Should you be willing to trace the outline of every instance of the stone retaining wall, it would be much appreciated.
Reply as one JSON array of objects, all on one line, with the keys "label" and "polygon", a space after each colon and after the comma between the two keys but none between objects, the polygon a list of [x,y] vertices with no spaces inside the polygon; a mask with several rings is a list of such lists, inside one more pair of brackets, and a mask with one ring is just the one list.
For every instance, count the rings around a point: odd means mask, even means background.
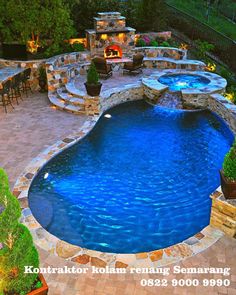
[{"label": "stone retaining wall", "polygon": [[220,189],[216,191],[211,195],[212,201],[212,205],[210,223],[212,226],[217,228],[221,230],[227,235],[236,238],[236,200],[226,200],[223,195]]},{"label": "stone retaining wall", "polygon": [[225,98],[223,95],[219,94],[213,94],[209,96],[208,101],[208,108],[212,111],[219,115],[221,118],[225,120],[225,121],[229,126],[232,131],[236,134],[236,105],[235,105]]},{"label": "stone retaining wall", "polygon": [[169,58],[144,58],[144,59],[143,63],[145,68],[153,69],[151,68],[158,69],[174,69],[194,71],[204,70],[206,66],[203,62],[198,61],[194,61],[186,60],[186,62],[183,62],[183,60],[172,60]]},{"label": "stone retaining wall", "polygon": [[102,113],[111,108],[122,103],[124,103],[128,101],[133,101],[143,99],[143,88],[140,84],[140,86],[134,85],[135,86],[130,85],[129,87],[123,87],[123,89],[119,89],[118,91],[111,94],[110,96],[101,98],[100,103],[100,110]]},{"label": "stone retaining wall", "polygon": [[176,60],[187,59],[187,50],[183,50],[178,48],[170,47],[137,47],[132,51],[135,53],[140,53],[144,54],[145,57],[154,58],[161,57],[174,59]]},{"label": "stone retaining wall", "polygon": [[46,62],[46,68],[48,84],[48,91],[51,92],[55,92],[57,88],[61,87],[67,83],[70,77],[70,71],[74,66],[76,63],[77,67],[77,68],[79,72],[79,67],[86,63],[90,62],[91,58],[90,56],[90,52],[86,51],[84,52],[77,52],[59,55],[49,59]]},{"label": "stone retaining wall", "polygon": [[17,68],[15,67],[26,68],[31,68],[31,77],[30,81],[32,89],[36,90],[39,88],[38,81],[38,70],[41,65],[44,65],[46,60],[44,59],[39,60],[23,61],[18,61],[10,60],[0,59],[0,67],[12,67]]},{"label": "stone retaining wall", "polygon": [[143,87],[140,85],[127,85],[121,88],[113,89],[113,93],[106,93],[108,94],[102,97],[91,97],[87,95],[84,97],[85,107],[85,111],[86,115],[91,116],[96,116],[100,115],[109,109],[117,105],[130,101],[140,100],[143,99]]},{"label": "stone retaining wall", "polygon": [[184,107],[201,108],[201,109],[208,108],[209,102],[208,104],[209,94],[205,94],[203,93],[199,94],[187,93],[182,92],[182,100]]}]

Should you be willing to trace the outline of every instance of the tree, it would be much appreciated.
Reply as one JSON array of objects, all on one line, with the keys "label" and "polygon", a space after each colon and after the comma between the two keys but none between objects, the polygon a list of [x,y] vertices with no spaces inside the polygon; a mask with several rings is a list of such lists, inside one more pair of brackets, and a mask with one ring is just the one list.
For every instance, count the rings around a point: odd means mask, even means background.
[{"label": "tree", "polygon": [[139,17],[139,26],[138,28],[143,31],[151,30],[155,31],[159,31],[165,29],[166,25],[166,20],[167,16],[166,9],[165,1],[163,0],[141,0],[139,5],[139,9],[138,13]]},{"label": "tree", "polygon": [[127,22],[128,25],[136,28],[138,25],[138,14],[139,2],[136,1],[138,0],[128,0],[120,3],[120,9],[126,18]]},{"label": "tree", "polygon": [[29,39],[43,42],[46,40],[50,39],[57,43],[65,39],[70,37],[74,34],[73,23],[70,16],[70,10],[64,0],[17,0],[19,1],[11,0],[5,1],[1,0],[5,5],[0,5],[0,15],[2,18],[0,24],[1,36],[4,42],[19,41],[17,42],[25,44]]},{"label": "tree", "polygon": [[3,210],[0,215],[0,245],[1,243],[0,252],[0,293],[5,292],[12,294],[25,294],[30,291],[37,278],[37,274],[28,274],[24,273],[24,267],[32,265],[34,269],[39,267],[39,260],[37,251],[33,244],[31,235],[28,229],[18,221],[21,215],[20,205],[17,199],[11,194],[6,173],[0,168],[0,205]]}]

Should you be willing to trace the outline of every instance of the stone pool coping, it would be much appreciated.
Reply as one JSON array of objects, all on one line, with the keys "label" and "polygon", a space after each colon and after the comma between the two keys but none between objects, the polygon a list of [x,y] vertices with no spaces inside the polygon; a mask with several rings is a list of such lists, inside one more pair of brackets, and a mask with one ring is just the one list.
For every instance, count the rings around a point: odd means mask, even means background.
[{"label": "stone pool coping", "polygon": [[76,143],[86,136],[93,128],[99,119],[103,114],[99,116],[88,117],[88,119],[78,131],[58,141],[53,145],[49,147],[32,160],[18,179],[13,189],[13,193],[19,200],[22,210],[22,215],[21,222],[27,226],[30,230],[36,245],[54,255],[76,262],[81,265],[103,267],[109,266],[119,268],[142,267],[157,267],[178,262],[205,250],[224,235],[221,231],[210,226],[205,227],[202,231],[187,239],[182,242],[166,248],[142,253],[130,254],[108,253],[91,250],[70,244],[61,240],[48,232],[37,222],[30,209],[28,203],[28,193],[33,180],[45,164],[58,154]]}]

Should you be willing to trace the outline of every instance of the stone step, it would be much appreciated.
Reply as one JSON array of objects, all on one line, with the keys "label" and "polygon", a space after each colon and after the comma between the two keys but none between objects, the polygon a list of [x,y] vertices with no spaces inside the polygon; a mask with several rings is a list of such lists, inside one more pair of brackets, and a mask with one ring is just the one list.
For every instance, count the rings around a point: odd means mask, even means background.
[{"label": "stone step", "polygon": [[76,114],[85,114],[85,106],[76,106],[78,105],[69,104],[60,98],[57,93],[53,93],[55,94],[50,94],[49,97],[50,102],[59,109],[63,110]]},{"label": "stone step", "polygon": [[81,98],[83,99],[86,95],[87,97],[87,93],[84,87],[84,89],[79,89],[75,87],[73,79],[72,81],[66,84],[65,87],[68,92],[74,96],[79,97],[77,98]]},{"label": "stone step", "polygon": [[79,97],[77,97],[67,91],[65,87],[64,87],[57,89],[57,93],[61,100],[62,99],[67,105],[69,104],[77,106],[83,106],[84,104],[84,99],[83,99]]}]

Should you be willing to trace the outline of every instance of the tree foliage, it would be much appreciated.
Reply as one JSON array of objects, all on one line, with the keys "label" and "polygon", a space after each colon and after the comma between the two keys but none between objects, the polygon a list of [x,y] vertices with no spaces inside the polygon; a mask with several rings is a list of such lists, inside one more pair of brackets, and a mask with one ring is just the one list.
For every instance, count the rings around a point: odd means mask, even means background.
[{"label": "tree foliage", "polygon": [[98,84],[99,80],[99,77],[94,63],[92,62],[89,68],[87,75],[87,83],[90,85],[94,85]]},{"label": "tree foliage", "polygon": [[70,37],[74,34],[73,23],[70,16],[70,10],[67,4],[62,0],[17,0],[7,0],[9,1],[0,0],[0,13],[1,19],[0,23],[1,39],[6,42],[16,41],[22,43],[26,43],[27,40],[32,39],[34,40],[39,38],[42,41],[50,39],[57,43],[60,41]]},{"label": "tree foliage", "polygon": [[230,180],[232,181],[236,181],[236,143],[235,141],[232,147],[228,153],[226,155],[224,159],[223,168],[224,175]]},{"label": "tree foliage", "polygon": [[24,274],[24,266],[32,266],[35,268],[39,268],[39,260],[37,251],[33,244],[33,241],[30,233],[28,229],[18,221],[21,214],[20,206],[18,200],[11,194],[6,173],[0,168],[0,206],[4,208],[0,216],[0,245],[1,243],[0,252],[0,293],[4,292],[8,292],[11,294],[25,294],[30,291],[37,277],[37,274]]},{"label": "tree foliage", "polygon": [[138,12],[139,25],[138,26],[139,30],[144,31],[149,31],[147,30],[155,31],[159,31],[166,28],[166,20],[167,15],[166,10],[166,5],[164,0],[141,0],[139,5]]},{"label": "tree foliage", "polygon": [[207,63],[211,61],[210,60],[207,54],[214,50],[215,46],[213,44],[209,43],[206,41],[196,40],[195,42],[197,50],[196,53],[197,58]]}]

